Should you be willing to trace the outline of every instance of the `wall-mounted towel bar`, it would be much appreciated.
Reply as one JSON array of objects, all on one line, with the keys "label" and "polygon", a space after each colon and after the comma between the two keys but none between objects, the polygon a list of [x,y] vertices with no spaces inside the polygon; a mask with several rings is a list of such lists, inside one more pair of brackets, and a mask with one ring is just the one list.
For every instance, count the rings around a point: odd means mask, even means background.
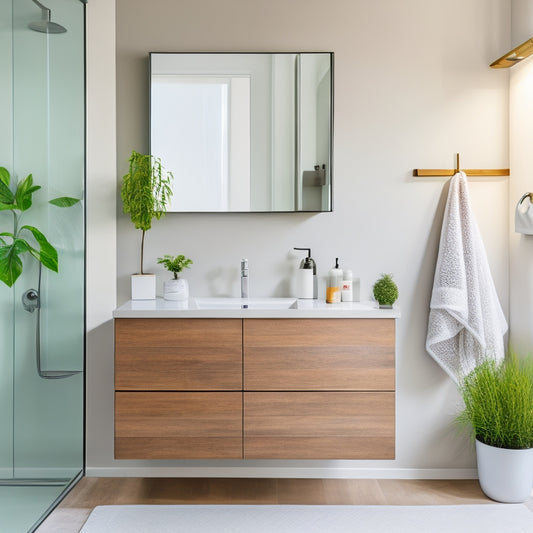
[{"label": "wall-mounted towel bar", "polygon": [[459,162],[460,155],[456,154],[456,169],[413,169],[413,176],[424,177],[433,177],[452,176],[460,170],[463,170],[467,176],[510,176],[510,169],[461,169]]}]

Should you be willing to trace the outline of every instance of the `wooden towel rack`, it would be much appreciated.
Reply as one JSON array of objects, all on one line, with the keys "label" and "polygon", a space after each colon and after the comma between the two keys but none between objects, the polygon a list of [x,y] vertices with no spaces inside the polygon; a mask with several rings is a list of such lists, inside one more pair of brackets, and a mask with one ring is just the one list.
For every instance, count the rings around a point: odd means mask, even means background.
[{"label": "wooden towel rack", "polygon": [[460,170],[463,170],[467,176],[510,176],[510,169],[461,169],[459,161],[460,159],[460,155],[458,152],[456,155],[456,169],[413,169],[413,176],[424,177],[431,177],[452,176]]}]

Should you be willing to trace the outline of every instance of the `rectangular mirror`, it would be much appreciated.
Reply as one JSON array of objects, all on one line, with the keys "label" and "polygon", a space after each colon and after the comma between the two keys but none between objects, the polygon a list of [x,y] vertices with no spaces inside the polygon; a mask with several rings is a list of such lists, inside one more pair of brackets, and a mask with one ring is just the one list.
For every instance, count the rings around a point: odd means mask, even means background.
[{"label": "rectangular mirror", "polygon": [[164,167],[174,174],[174,193],[169,212],[319,212],[332,210],[332,181],[333,53],[150,53],[150,153],[161,158]]}]

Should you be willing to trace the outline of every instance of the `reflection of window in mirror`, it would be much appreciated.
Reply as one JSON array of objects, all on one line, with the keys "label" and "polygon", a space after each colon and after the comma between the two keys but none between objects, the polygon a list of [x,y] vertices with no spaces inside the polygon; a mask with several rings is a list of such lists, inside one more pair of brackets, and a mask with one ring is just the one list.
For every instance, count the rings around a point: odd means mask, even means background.
[{"label": "reflection of window in mirror", "polygon": [[[165,154],[165,167],[173,170],[175,191],[169,211],[250,211],[250,77],[240,76],[229,77],[186,75],[152,75],[151,152],[155,154]],[[236,151],[229,147],[240,147]]]}]

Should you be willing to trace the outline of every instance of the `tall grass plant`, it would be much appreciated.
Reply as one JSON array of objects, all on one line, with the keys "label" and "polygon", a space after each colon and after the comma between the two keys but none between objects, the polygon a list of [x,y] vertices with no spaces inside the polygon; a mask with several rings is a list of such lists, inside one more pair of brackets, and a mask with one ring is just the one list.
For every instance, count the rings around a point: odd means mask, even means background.
[{"label": "tall grass plant", "polygon": [[499,448],[516,449],[533,448],[533,358],[530,356],[521,360],[516,354],[510,353],[503,362],[499,363],[492,359],[488,359],[476,367],[463,381],[460,388],[466,408],[461,412],[457,419],[459,423],[472,429],[474,437],[482,443]]}]

